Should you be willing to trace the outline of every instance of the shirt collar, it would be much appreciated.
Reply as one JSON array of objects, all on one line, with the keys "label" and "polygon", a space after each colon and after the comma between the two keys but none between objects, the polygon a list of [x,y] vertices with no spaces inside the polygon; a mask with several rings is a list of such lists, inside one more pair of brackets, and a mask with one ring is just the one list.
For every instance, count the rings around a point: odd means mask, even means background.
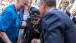
[{"label": "shirt collar", "polygon": [[76,16],[72,16],[71,14],[70,18],[73,19],[75,17],[76,19]]},{"label": "shirt collar", "polygon": [[[66,10],[65,10],[62,12],[66,13]],[[61,11],[63,10],[61,7]]]},{"label": "shirt collar", "polygon": [[52,8],[48,11],[51,11],[55,8]]}]

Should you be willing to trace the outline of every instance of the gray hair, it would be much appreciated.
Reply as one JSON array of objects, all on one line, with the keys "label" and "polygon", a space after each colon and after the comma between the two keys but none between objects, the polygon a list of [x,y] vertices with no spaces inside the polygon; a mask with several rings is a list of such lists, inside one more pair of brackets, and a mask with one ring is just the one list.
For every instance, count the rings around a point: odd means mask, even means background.
[{"label": "gray hair", "polygon": [[52,7],[50,6],[55,6],[56,8],[56,0],[40,0],[40,3],[43,2],[47,4],[47,6]]}]

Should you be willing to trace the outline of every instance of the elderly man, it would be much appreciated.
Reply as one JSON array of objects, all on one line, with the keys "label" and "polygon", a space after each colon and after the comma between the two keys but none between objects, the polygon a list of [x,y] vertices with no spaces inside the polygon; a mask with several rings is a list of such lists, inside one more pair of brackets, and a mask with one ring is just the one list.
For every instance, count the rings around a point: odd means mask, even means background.
[{"label": "elderly man", "polygon": [[25,5],[27,6],[28,4],[28,0],[17,0],[17,3],[16,4],[12,4],[5,8],[2,13],[0,20],[0,43],[15,43],[16,39],[17,36],[18,38],[18,32],[20,28],[21,24],[21,20],[18,13],[19,11],[24,9]]},{"label": "elderly man", "polygon": [[40,35],[42,31],[41,30],[39,20],[40,22],[40,14],[38,10],[33,10],[32,12],[31,10],[30,16],[27,20],[27,26],[26,30],[27,28],[24,38],[25,39],[21,42],[24,43],[31,43],[31,40],[35,38],[40,39],[38,38],[42,38]]},{"label": "elderly man", "polygon": [[[43,37],[43,43],[76,43],[76,29],[74,24],[72,20],[64,13],[55,8],[56,6],[56,0],[40,0],[41,3],[40,4],[39,8],[41,16],[42,16],[41,25],[42,28],[41,28],[43,31],[43,35],[44,39]],[[32,43],[37,43],[37,38],[36,40],[34,39],[33,38]],[[39,43],[39,42],[38,41],[38,43]]]}]

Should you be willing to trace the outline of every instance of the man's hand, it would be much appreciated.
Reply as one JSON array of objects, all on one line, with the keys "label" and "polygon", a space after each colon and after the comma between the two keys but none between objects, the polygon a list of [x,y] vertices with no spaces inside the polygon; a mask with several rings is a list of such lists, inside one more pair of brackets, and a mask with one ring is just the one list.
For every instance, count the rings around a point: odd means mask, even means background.
[{"label": "man's hand", "polygon": [[22,25],[21,28],[25,28],[26,26],[26,21],[22,21]]},{"label": "man's hand", "polygon": [[0,32],[0,36],[1,38],[4,42],[5,43],[12,43],[9,39],[5,32]]},{"label": "man's hand", "polygon": [[34,38],[31,42],[32,43],[40,43],[40,39],[38,39]]}]

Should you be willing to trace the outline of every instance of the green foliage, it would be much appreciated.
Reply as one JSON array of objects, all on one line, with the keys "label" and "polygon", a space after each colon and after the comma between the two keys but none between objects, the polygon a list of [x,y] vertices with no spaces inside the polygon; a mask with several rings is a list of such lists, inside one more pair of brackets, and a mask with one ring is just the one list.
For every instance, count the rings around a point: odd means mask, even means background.
[{"label": "green foliage", "polygon": [[60,4],[58,8],[61,8],[61,6]]},{"label": "green foliage", "polygon": [[68,6],[67,9],[67,11],[70,11],[71,7],[72,6]]}]

